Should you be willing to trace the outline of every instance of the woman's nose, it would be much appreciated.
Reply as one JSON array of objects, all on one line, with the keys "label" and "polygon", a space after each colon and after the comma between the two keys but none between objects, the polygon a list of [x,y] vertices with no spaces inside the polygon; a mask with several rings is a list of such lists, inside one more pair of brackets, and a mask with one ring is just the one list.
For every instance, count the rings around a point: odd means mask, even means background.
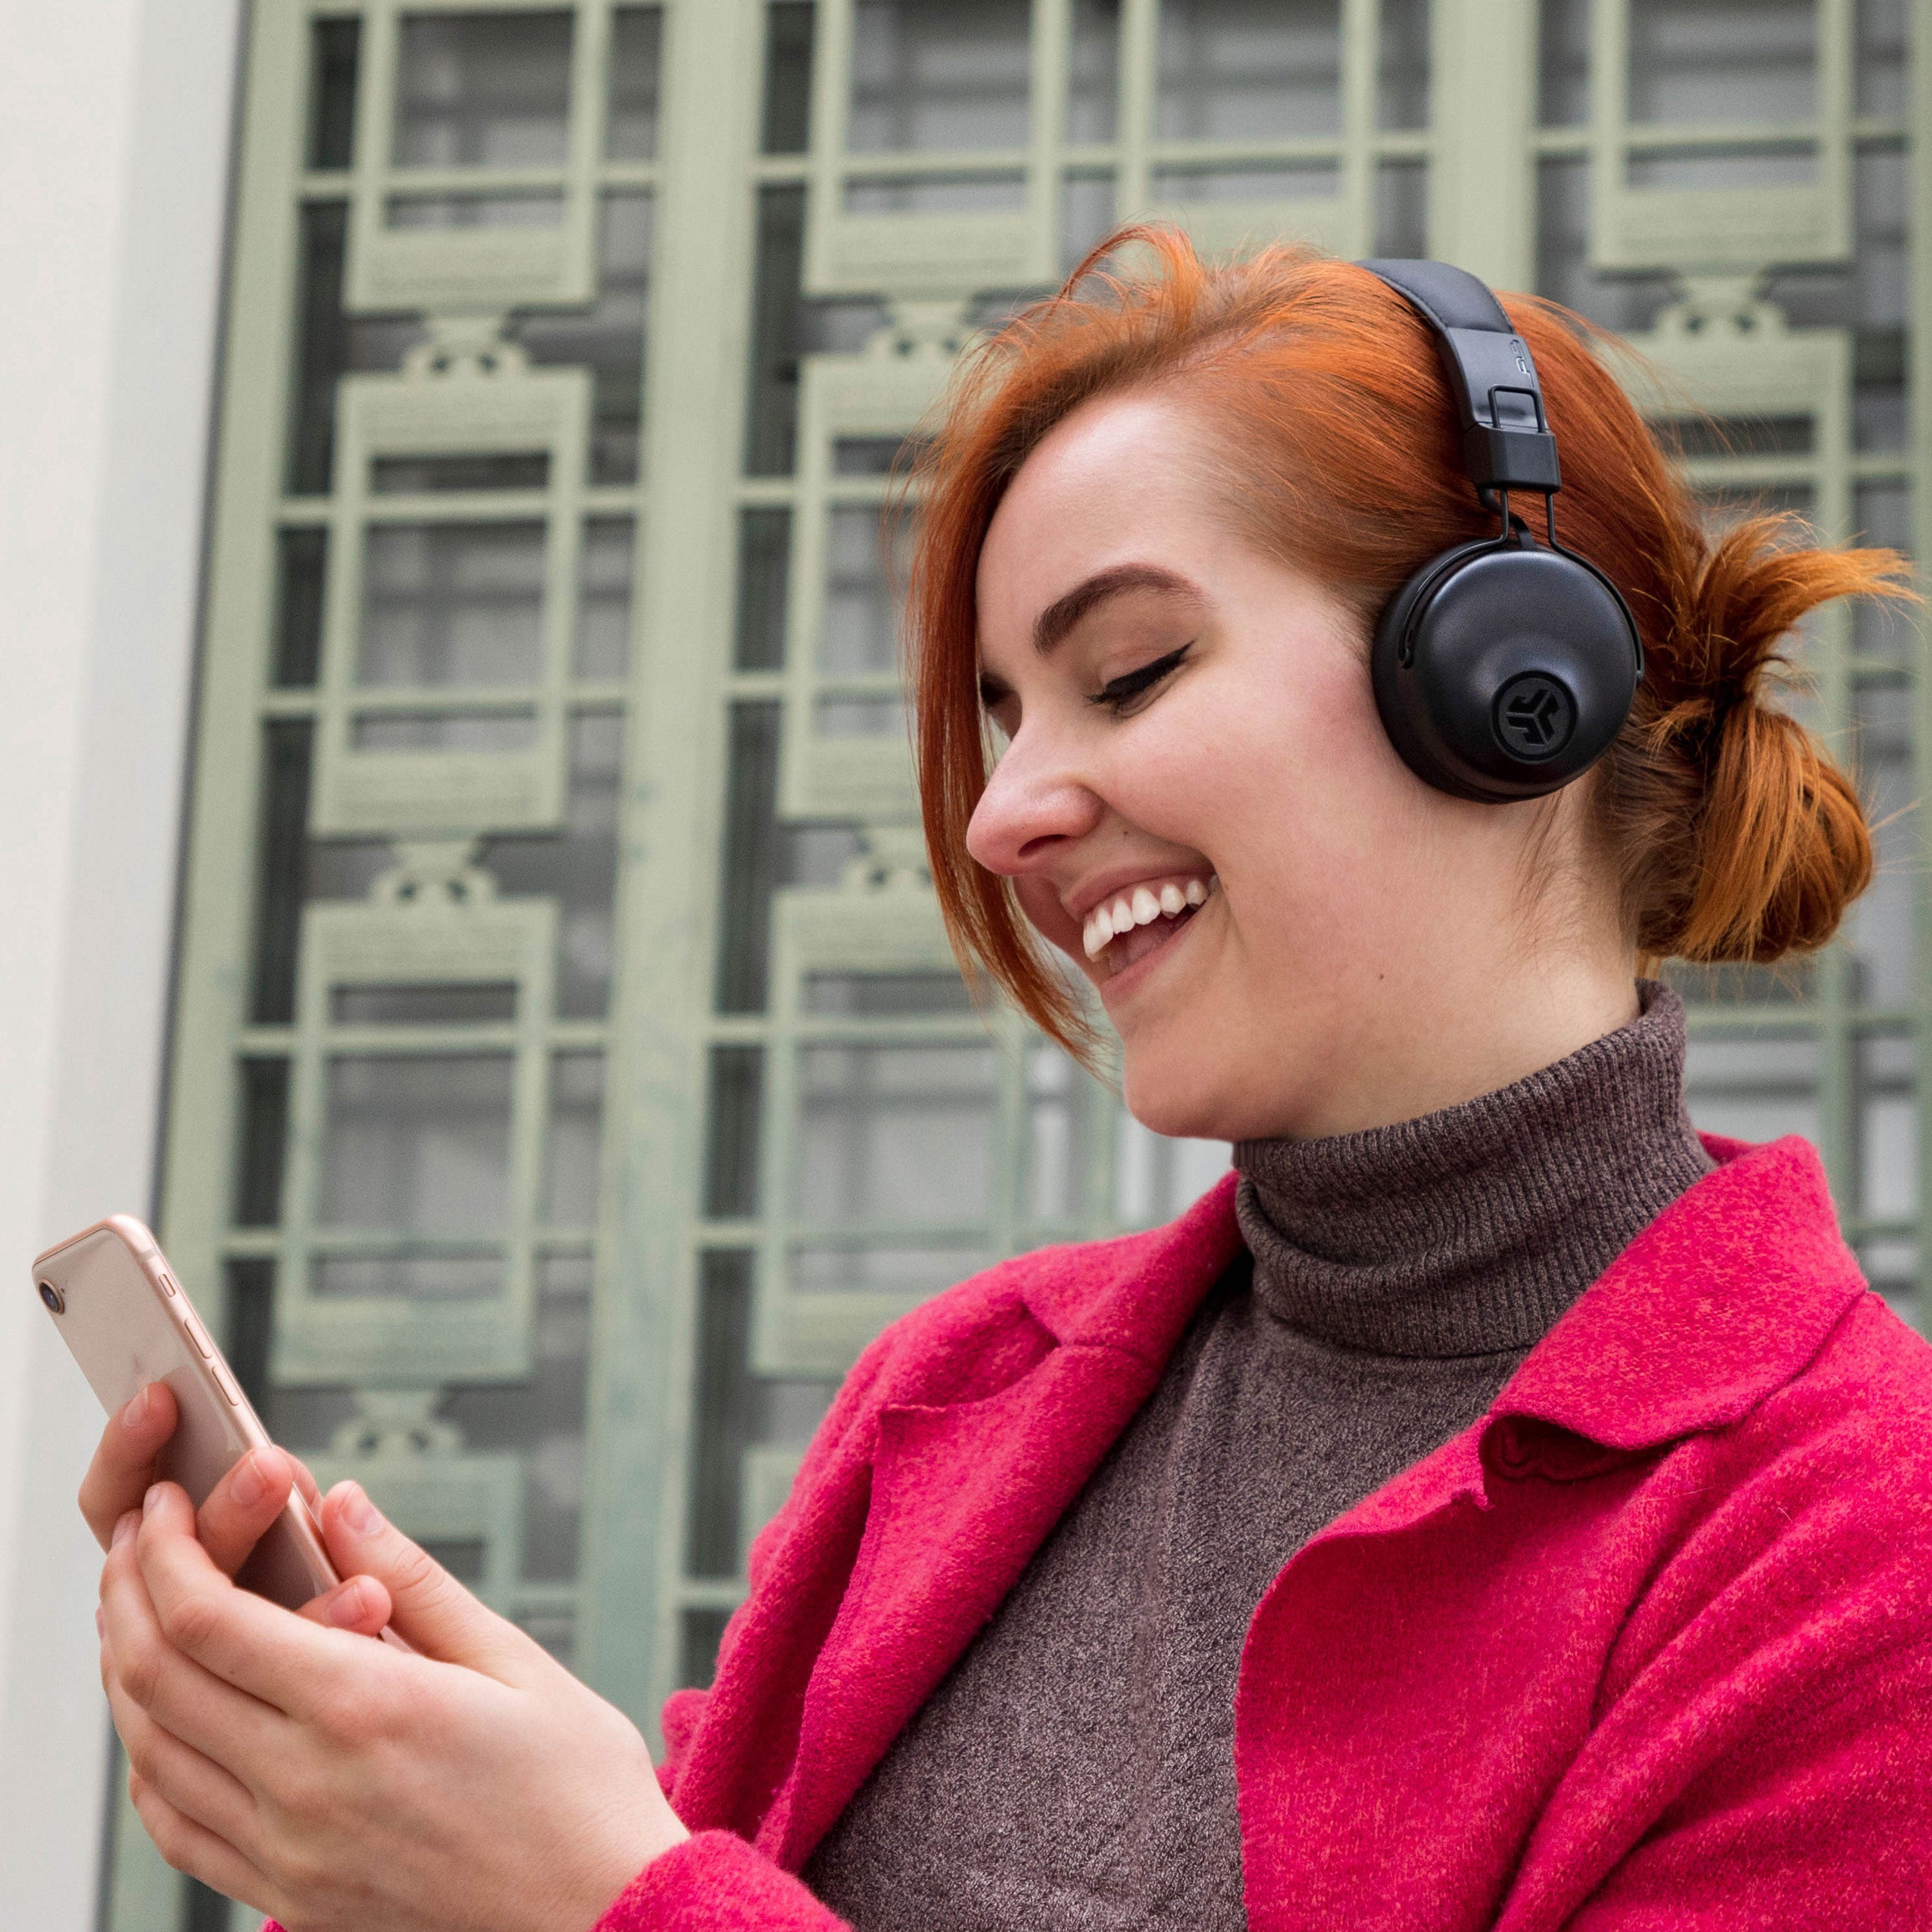
[{"label": "woman's nose", "polygon": [[980,864],[997,873],[1013,877],[1038,869],[1049,860],[1063,842],[1084,836],[1098,824],[1104,808],[1098,797],[1078,777],[1040,748],[1025,742],[1024,734],[1011,742],[993,771],[969,825],[967,838],[968,850]]}]

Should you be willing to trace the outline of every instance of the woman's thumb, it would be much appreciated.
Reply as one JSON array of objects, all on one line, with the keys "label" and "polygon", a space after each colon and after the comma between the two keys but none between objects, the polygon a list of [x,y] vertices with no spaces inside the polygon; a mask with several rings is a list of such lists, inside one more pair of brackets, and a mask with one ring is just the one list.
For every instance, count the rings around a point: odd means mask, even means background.
[{"label": "woman's thumb", "polygon": [[324,1539],[340,1574],[373,1576],[386,1588],[392,1601],[391,1628],[419,1653],[500,1676],[506,1676],[526,1638],[490,1610],[424,1550],[386,1520],[358,1484],[347,1480],[334,1485],[323,1502]]}]

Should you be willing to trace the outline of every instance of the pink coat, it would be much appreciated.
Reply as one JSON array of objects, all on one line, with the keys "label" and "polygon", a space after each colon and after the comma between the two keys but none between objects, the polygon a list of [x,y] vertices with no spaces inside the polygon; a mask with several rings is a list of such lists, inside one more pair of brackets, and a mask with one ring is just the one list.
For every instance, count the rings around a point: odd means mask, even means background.
[{"label": "pink coat", "polygon": [[[1790,1138],[1761,1147],[1709,1142],[1720,1165],[1648,1228],[1535,1348],[1483,1419],[1314,1537],[1277,1576],[1251,1620],[1236,1693],[1234,1744],[1248,1917],[1257,1932],[1319,1928],[1352,1932],[1932,1927],[1932,1353],[1862,1283],[1810,1147]],[[714,1688],[670,1700],[665,1784],[694,1838],[648,1866],[601,1920],[598,1932],[828,1932],[839,1923],[794,1876],[908,1720],[982,1626],[1157,1380],[1187,1322],[1239,1246],[1228,1180],[1168,1228],[1114,1241],[1019,1257],[938,1298],[892,1328],[860,1360],[809,1450],[790,1502],[752,1552],[750,1594],[727,1630]]]}]

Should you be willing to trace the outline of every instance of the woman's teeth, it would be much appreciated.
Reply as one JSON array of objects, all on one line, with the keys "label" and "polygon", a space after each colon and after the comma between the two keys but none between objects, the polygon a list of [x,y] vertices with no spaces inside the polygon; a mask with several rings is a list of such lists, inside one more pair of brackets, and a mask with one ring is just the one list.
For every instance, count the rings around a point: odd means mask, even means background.
[{"label": "woman's teeth", "polygon": [[1174,920],[1191,909],[1201,906],[1218,884],[1218,878],[1211,874],[1204,879],[1197,876],[1183,883],[1169,880],[1156,890],[1147,885],[1138,886],[1108,904],[1096,908],[1087,916],[1083,931],[1083,947],[1089,960],[1097,958],[1114,938],[1162,918]]}]

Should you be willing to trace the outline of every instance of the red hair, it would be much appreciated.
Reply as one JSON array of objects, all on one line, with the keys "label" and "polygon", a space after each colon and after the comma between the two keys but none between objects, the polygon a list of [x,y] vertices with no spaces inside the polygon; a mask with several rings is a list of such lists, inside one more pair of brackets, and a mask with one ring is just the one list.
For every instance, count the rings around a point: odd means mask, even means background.
[{"label": "red hair", "polygon": [[[987,971],[1041,1028],[1078,1052],[1089,1036],[1075,1000],[1030,933],[1007,882],[970,858],[964,834],[988,778],[988,746],[978,694],[976,575],[981,547],[999,500],[1028,456],[1058,422],[1094,398],[1160,388],[1201,413],[1227,475],[1228,514],[1250,540],[1321,582],[1370,623],[1387,598],[1432,553],[1494,530],[1468,481],[1438,355],[1424,323],[1401,297],[1360,268],[1283,244],[1235,266],[1207,266],[1180,232],[1134,227],[1104,242],[1054,297],[1023,313],[964,360],[914,478],[920,496],[908,622],[922,810],[938,898],[962,962]],[[1795,547],[1791,518],[1754,517],[1713,538],[1687,486],[1597,352],[1614,340],[1553,303],[1510,296],[1504,305],[1534,355],[1564,464],[1558,532],[1622,589],[1642,632],[1647,670],[1630,721],[1592,776],[1594,808],[1638,950],[1655,958],[1764,962],[1825,943],[1871,874],[1872,843],[1854,786],[1805,729],[1768,703],[1780,640],[1814,605],[1846,595],[1900,596],[1906,566],[1894,551]],[[1144,272],[1123,275],[1097,268],[1129,244],[1154,257]]]}]

